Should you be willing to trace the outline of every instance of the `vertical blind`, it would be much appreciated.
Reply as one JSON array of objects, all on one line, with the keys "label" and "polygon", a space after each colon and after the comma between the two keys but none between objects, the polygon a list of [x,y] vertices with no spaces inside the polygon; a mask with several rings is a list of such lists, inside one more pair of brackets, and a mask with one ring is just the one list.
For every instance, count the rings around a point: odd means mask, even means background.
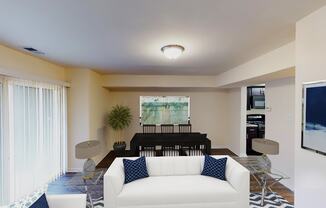
[{"label": "vertical blind", "polygon": [[9,158],[8,167],[4,167],[10,170],[8,175],[4,174],[4,178],[8,178],[10,182],[7,190],[10,190],[9,199],[10,203],[20,200],[34,192],[42,188],[48,183],[66,171],[66,145],[67,141],[66,116],[66,87],[55,85],[31,81],[10,79],[5,82],[8,90],[8,94],[6,102],[8,102],[8,121],[3,121],[8,123],[8,137],[3,140],[8,139]]},{"label": "vertical blind", "polygon": [[2,93],[3,87],[2,83],[0,83],[0,206],[4,204],[5,203],[4,198],[4,147],[3,130],[3,114],[2,116],[3,109],[2,105],[3,95]]}]

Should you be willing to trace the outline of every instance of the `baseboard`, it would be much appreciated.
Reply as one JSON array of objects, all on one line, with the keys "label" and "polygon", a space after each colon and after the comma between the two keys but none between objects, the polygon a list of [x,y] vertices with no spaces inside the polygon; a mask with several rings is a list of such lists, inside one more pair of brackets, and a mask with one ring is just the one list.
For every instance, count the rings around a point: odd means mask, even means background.
[{"label": "baseboard", "polygon": [[212,146],[211,149],[228,149],[228,147],[223,145],[219,145],[221,146]]},{"label": "baseboard", "polygon": [[247,154],[240,154],[240,157],[247,157]]}]

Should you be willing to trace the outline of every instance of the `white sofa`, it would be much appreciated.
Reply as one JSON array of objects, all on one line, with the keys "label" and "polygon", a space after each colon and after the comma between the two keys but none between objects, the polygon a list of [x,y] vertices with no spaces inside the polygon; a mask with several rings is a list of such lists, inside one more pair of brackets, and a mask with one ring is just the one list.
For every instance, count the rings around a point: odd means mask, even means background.
[{"label": "white sofa", "polygon": [[229,156],[212,156],[215,158],[227,157],[226,174],[227,181],[223,181],[218,179],[200,175],[203,168],[204,160],[204,156],[190,156],[186,157],[147,157],[146,160],[148,172],[150,177],[134,181],[124,185],[124,171],[122,158],[116,158],[104,176],[104,204],[105,208],[249,208],[249,171]]},{"label": "white sofa", "polygon": [[46,195],[47,203],[48,201],[49,208],[86,208],[86,194],[67,194],[65,195]]}]

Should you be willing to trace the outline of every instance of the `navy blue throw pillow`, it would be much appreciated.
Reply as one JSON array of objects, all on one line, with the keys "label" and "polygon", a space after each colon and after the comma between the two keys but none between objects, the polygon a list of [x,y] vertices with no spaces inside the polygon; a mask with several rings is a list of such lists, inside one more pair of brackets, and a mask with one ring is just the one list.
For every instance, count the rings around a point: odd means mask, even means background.
[{"label": "navy blue throw pillow", "polygon": [[39,198],[38,199],[38,200],[33,203],[30,207],[31,208],[49,208],[47,200],[45,194],[44,194]]},{"label": "navy blue throw pillow", "polygon": [[225,174],[227,158],[216,159],[210,156],[206,155],[205,156],[204,167],[202,172],[201,175],[203,175],[213,177],[222,180],[226,180]]},{"label": "navy blue throw pillow", "polygon": [[124,168],[125,176],[125,184],[129,183],[136,180],[144,178],[149,177],[147,170],[146,161],[144,156],[134,160],[123,159]]}]

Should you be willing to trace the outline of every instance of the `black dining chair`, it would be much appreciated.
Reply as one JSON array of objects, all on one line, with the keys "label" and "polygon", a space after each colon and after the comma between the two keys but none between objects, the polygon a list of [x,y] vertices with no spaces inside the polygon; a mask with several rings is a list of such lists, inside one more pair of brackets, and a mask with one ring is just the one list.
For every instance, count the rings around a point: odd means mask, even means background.
[{"label": "black dining chair", "polygon": [[174,125],[172,124],[161,124],[161,133],[174,133]]},{"label": "black dining chair", "polygon": [[156,125],[152,124],[144,124],[143,127],[143,133],[156,133]]},{"label": "black dining chair", "polygon": [[178,125],[179,127],[179,133],[191,133],[192,131],[192,125],[190,124],[180,124]]},{"label": "black dining chair", "polygon": [[181,155],[180,154],[180,146],[178,145],[163,145],[162,148],[162,156],[172,157],[177,156]]},{"label": "black dining chair", "polygon": [[156,146],[152,145],[148,145],[150,146],[140,146],[139,149],[139,156],[151,157],[155,157],[156,155]]},{"label": "black dining chair", "polygon": [[185,156],[200,156],[204,155],[203,152],[205,152],[205,145],[185,145],[181,147],[181,150]]}]

